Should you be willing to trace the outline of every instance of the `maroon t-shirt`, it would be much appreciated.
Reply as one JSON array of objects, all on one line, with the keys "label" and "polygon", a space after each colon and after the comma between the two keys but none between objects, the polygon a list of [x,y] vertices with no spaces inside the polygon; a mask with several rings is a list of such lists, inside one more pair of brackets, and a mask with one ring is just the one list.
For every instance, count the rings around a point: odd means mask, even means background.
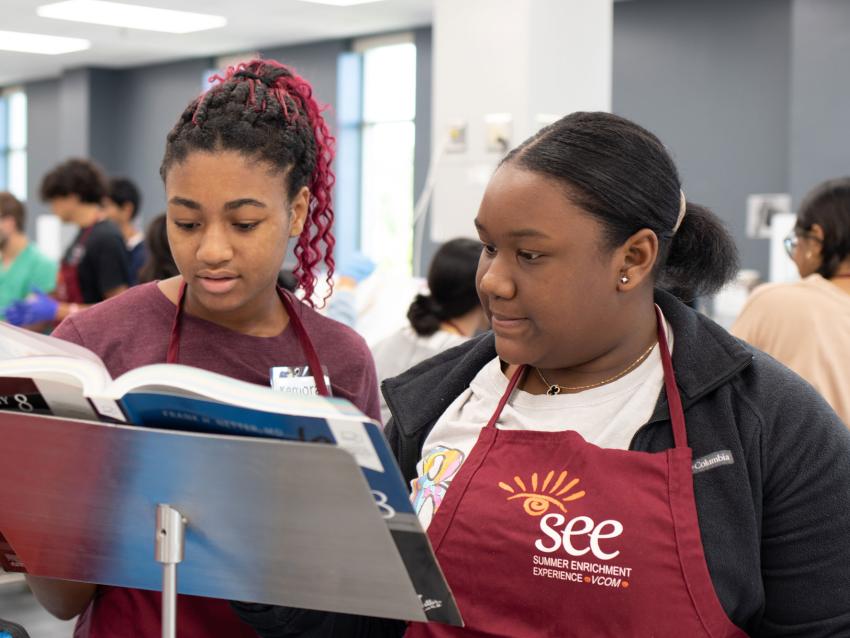
[{"label": "maroon t-shirt", "polygon": [[[113,378],[139,366],[165,362],[176,307],[159,289],[154,282],[134,288],[66,319],[52,335],[82,345],[100,356]],[[291,328],[274,337],[257,337],[242,334],[184,313],[182,320],[178,363],[201,368],[260,385],[269,385],[270,369],[275,366],[307,366],[306,356]],[[350,401],[371,418],[380,420],[377,378],[373,360],[364,340],[351,329],[316,312],[302,303],[294,302],[301,320],[330,379],[332,394]],[[159,592],[100,586],[94,599],[77,623],[75,638],[146,638],[160,634],[161,599]],[[257,637],[254,632],[239,620],[226,601],[188,596],[179,596],[177,635],[183,638],[205,638],[211,636],[226,636],[230,638]]]}]

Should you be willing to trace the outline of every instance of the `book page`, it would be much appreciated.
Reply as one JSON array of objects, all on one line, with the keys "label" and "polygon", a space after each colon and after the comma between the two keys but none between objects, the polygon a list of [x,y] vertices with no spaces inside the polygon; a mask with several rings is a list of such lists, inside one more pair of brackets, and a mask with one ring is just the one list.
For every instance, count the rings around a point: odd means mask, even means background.
[{"label": "book page", "polygon": [[[88,394],[96,394],[109,379],[106,370],[94,362],[58,356],[30,356],[11,359],[0,360],[0,409],[40,414],[47,414],[69,418],[97,419],[98,415],[87,398]],[[116,405],[119,420],[123,420],[123,415]],[[112,414],[106,414],[112,418],[117,418]]]},{"label": "book page", "polygon": [[129,393],[156,394],[166,394],[179,397],[202,398],[213,402],[266,412],[326,418],[350,418],[358,420],[365,418],[356,408],[347,401],[306,394],[296,394],[275,392],[270,388],[238,380],[202,369],[176,364],[154,364],[131,370],[109,384],[101,396],[119,401]]},{"label": "book page", "polygon": [[59,339],[20,328],[4,322],[0,322],[0,360],[14,358],[45,355],[69,357],[83,359],[105,368],[101,359],[91,351],[79,345]]}]

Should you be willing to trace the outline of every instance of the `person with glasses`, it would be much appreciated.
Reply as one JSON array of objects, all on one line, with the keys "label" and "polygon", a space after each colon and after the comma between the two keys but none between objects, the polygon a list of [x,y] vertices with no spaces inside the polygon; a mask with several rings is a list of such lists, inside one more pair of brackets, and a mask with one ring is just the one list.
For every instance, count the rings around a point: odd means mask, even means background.
[{"label": "person with glasses", "polygon": [[748,300],[732,329],[732,333],[776,358],[815,386],[850,428],[850,176],[826,181],[815,187],[802,202],[795,228],[784,241],[786,251],[797,267],[802,279],[798,282],[764,285],[756,289]]}]

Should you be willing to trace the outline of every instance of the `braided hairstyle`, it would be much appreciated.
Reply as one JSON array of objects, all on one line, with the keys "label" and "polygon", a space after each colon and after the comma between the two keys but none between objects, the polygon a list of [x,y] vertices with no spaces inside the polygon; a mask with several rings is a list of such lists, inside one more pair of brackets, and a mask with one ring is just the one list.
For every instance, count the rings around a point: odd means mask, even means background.
[{"label": "braided hairstyle", "polygon": [[214,152],[228,149],[264,161],[281,170],[287,181],[288,197],[292,198],[305,186],[310,190],[311,198],[308,214],[294,250],[297,261],[294,274],[307,302],[311,304],[317,279],[316,268],[323,260],[327,268],[327,280],[330,291],[334,269],[333,248],[335,241],[331,230],[334,215],[331,203],[331,194],[335,179],[331,168],[334,142],[322,114],[326,107],[315,100],[310,84],[285,66],[273,60],[255,60],[228,67],[223,77],[217,74],[209,78],[215,85],[190,103],[168,135],[160,172],[163,182],[171,166],[182,161],[193,151]]}]

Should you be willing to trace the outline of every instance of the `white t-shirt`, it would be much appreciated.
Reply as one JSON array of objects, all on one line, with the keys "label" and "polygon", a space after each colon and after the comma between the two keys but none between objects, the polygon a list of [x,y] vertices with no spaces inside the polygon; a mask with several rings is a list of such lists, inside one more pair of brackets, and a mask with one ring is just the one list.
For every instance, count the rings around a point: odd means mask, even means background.
[{"label": "white t-shirt", "polygon": [[[412,327],[408,325],[373,346],[372,352],[376,367],[379,382],[398,375],[419,363],[438,354],[443,351],[465,342],[467,338],[440,329],[432,335],[425,337],[419,335]],[[382,395],[381,398],[381,411],[383,422],[387,423],[390,417],[390,412]]]},{"label": "white t-shirt", "polygon": [[[657,345],[648,358],[632,372],[612,383],[578,393],[554,395],[534,395],[516,389],[497,422],[498,429],[557,431],[575,430],[588,442],[604,448],[628,449],[635,434],[651,417],[663,386],[663,367]],[[421,459],[417,465],[417,478],[412,483],[412,501],[423,527],[427,528],[446,491],[475,444],[481,431],[490,419],[509,382],[497,357],[482,368],[465,391],[452,402],[437,422],[424,442]],[[667,323],[667,335],[672,353],[673,335]]]}]

